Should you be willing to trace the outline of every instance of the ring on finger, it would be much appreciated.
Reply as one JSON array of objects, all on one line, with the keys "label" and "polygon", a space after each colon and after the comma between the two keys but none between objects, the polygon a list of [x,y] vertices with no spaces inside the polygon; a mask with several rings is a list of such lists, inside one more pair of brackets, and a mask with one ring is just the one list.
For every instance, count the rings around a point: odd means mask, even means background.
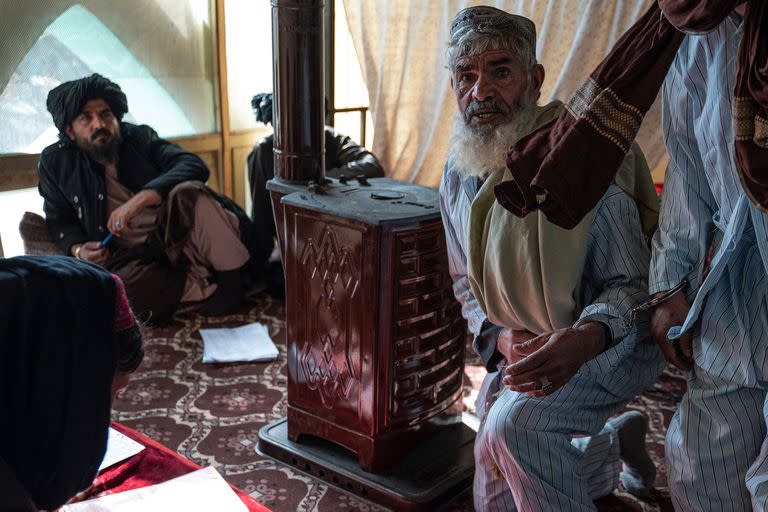
[{"label": "ring on finger", "polygon": [[541,386],[540,390],[544,392],[547,392],[551,390],[553,386],[553,383],[545,376],[544,376],[540,378]]},{"label": "ring on finger", "polygon": [[121,225],[121,221],[119,220],[118,219],[115,223],[115,227],[116,229],[120,229]]}]

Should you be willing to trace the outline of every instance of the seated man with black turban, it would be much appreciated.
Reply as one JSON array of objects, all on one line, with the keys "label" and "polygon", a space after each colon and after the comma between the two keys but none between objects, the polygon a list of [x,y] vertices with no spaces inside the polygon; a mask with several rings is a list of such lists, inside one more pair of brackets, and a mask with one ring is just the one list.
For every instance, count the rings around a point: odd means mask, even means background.
[{"label": "seated man with black turban", "polygon": [[200,158],[159,137],[152,127],[121,122],[128,110],[127,99],[119,85],[97,74],[61,84],[48,94],[47,107],[59,132],[60,141],[43,150],[38,167],[40,193],[44,199],[44,209],[51,236],[66,254],[104,266],[119,275],[124,281],[134,309],[148,320],[159,321],[171,314],[181,302],[208,314],[222,314],[230,311],[241,302],[252,274],[253,226],[246,214],[231,201],[205,187],[210,172]]},{"label": "seated man with black turban", "polygon": [[12,511],[53,510],[92,484],[106,449],[112,399],[118,389],[127,383],[128,375],[138,367],[144,355],[141,333],[130,308],[121,279],[95,265],[63,256],[0,258],[0,512]]},{"label": "seated man with black turban", "polygon": [[[257,141],[247,160],[249,185],[251,189],[252,205],[252,218],[255,223],[259,249],[257,259],[262,265],[266,264],[274,245],[276,230],[269,193],[266,188],[266,183],[274,177],[274,163],[273,156],[274,136],[270,135]],[[325,162],[326,176],[334,178],[345,176],[353,179],[362,176],[366,178],[384,177],[384,171],[377,158],[365,148],[357,144],[348,136],[338,133],[333,127],[325,126]],[[252,98],[252,108],[257,121],[267,124],[272,124],[272,110],[273,97],[272,93],[259,93]]]}]

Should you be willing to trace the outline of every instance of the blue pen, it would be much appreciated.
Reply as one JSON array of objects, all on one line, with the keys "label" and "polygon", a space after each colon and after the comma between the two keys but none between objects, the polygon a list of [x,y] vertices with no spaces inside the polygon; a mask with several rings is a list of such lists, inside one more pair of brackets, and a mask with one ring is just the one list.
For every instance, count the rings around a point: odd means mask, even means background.
[{"label": "blue pen", "polygon": [[101,241],[102,246],[106,246],[112,238],[113,237],[113,233],[110,233],[110,234],[106,236],[102,242]]}]

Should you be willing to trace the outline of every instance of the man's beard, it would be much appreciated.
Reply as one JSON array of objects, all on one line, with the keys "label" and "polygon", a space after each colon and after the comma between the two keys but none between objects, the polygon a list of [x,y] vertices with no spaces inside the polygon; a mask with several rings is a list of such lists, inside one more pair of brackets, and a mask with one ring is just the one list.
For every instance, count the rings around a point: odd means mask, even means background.
[{"label": "man's beard", "polygon": [[[114,134],[110,134],[107,130],[102,129],[94,133],[89,139],[76,136],[75,141],[80,148],[85,152],[88,157],[95,161],[100,162],[117,163],[120,146],[122,142],[120,131],[118,126]],[[98,136],[105,133],[113,135],[103,142],[96,141]]]},{"label": "man's beard", "polygon": [[[463,115],[459,113],[455,116],[453,132],[449,144],[448,160],[459,170],[469,175],[484,176],[492,172],[506,167],[506,154],[515,143],[530,132],[535,122],[535,100],[529,100],[519,103],[512,120],[508,123],[496,126],[490,125],[481,125],[474,127],[467,124]],[[473,109],[471,104],[467,110]]]}]

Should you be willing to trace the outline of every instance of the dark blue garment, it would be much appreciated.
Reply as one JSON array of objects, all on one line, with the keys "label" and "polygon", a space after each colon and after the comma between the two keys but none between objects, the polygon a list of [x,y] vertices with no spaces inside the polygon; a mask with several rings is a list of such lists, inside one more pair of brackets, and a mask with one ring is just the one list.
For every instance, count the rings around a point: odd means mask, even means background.
[{"label": "dark blue garment", "polygon": [[114,330],[116,284],[110,273],[95,265],[68,256],[0,258],[0,458],[6,462],[39,508],[54,509],[91,484],[105,452],[110,417],[111,389],[117,358]]}]

